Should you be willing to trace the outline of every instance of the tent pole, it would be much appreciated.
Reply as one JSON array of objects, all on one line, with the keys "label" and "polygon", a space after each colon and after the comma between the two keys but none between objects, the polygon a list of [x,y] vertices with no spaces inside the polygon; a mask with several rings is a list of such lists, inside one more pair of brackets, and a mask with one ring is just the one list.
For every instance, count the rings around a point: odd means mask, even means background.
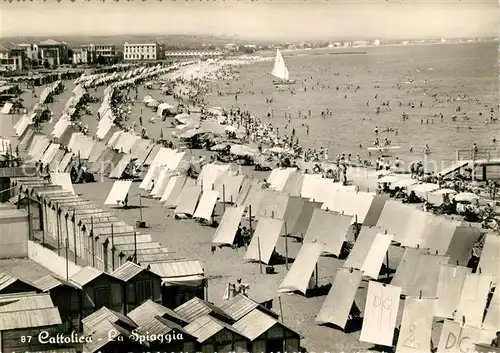
[{"label": "tent pole", "polygon": [[134,227],[134,263],[138,264],[137,263],[137,246],[136,231]]},{"label": "tent pole", "polygon": [[68,216],[69,215],[65,214],[65,220],[66,240],[66,257],[69,258],[68,256],[69,240],[69,231]]},{"label": "tent pole", "polygon": [[29,193],[27,196],[28,205],[27,203],[28,209],[28,239],[31,240],[32,240],[32,229],[31,214],[30,203],[31,205]]},{"label": "tent pole", "polygon": [[222,187],[222,193],[223,205],[223,209],[225,213],[226,207],[225,202],[226,204],[225,197],[225,184],[223,184]]},{"label": "tent pole", "polygon": [[59,210],[57,202],[56,205],[56,216],[57,234],[57,247],[58,255],[60,255],[60,225]]},{"label": "tent pole", "polygon": [[66,280],[69,281],[69,254],[68,249],[69,251],[69,240],[66,236],[65,242],[66,248]]},{"label": "tent pole", "polygon": [[258,251],[259,258],[259,262],[260,274],[264,273],[263,272],[262,269],[262,265],[261,252],[260,241],[259,237],[257,237]]},{"label": "tent pole", "polygon": [[[46,206],[46,202],[44,197],[43,200],[43,208],[42,213],[44,209],[45,212],[45,217],[48,217]],[[46,244],[45,243],[45,229],[42,234],[42,245]],[[48,222],[47,218],[45,222],[47,226],[48,229]]]},{"label": "tent pole", "polygon": [[91,242],[92,260],[92,266],[95,267],[95,259],[94,242],[94,237],[93,220],[93,216],[91,216],[91,232],[90,237],[89,237]]},{"label": "tent pole", "polygon": [[284,222],[285,236],[285,266],[287,270],[289,269],[288,262],[288,237],[287,226],[287,222]]},{"label": "tent pole", "polygon": [[144,221],[143,220],[142,209],[142,194],[139,194],[139,208],[140,218],[140,222]]},{"label": "tent pole", "polygon": [[112,264],[112,271],[114,271],[115,267],[115,260],[114,255],[115,257],[114,239],[114,226],[112,222],[111,224],[111,246],[112,260],[111,258]]},{"label": "tent pole", "polygon": [[281,296],[278,296],[279,303],[280,309],[280,316],[281,322],[284,322],[283,315],[283,310],[282,305]]},{"label": "tent pole", "polygon": [[247,206],[249,207],[249,223],[250,235],[253,236],[252,229],[252,210],[251,205]]},{"label": "tent pole", "polygon": [[318,263],[316,263],[315,268],[315,287],[318,288],[318,281],[319,283],[318,274]]},{"label": "tent pole", "polygon": [[389,257],[389,252],[387,249],[386,256],[386,274],[388,280],[390,276]]},{"label": "tent pole", "polygon": [[76,237],[76,222],[75,209],[73,209],[73,218],[72,216],[73,223],[73,227],[74,249],[74,256],[75,264],[77,264],[77,247],[76,242],[77,244]]},{"label": "tent pole", "polygon": [[355,221],[354,236],[354,240],[357,241],[358,233],[358,217],[356,213],[355,217]]}]

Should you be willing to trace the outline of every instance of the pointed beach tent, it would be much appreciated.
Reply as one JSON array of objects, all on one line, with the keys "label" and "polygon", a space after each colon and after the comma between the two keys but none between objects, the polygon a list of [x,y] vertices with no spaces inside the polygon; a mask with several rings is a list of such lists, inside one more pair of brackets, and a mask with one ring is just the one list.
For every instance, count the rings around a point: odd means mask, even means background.
[{"label": "pointed beach tent", "polygon": [[291,268],[287,273],[278,290],[279,293],[293,292],[297,291],[305,295],[311,277],[314,272],[316,265],[323,250],[323,245],[318,243],[304,243],[300,249],[293,263]]},{"label": "pointed beach tent", "polygon": [[130,188],[132,184],[132,180],[118,180],[114,182],[114,183],[108,195],[104,204],[107,205],[123,205],[128,193]]},{"label": "pointed beach tent", "polygon": [[268,218],[261,218],[258,223],[253,236],[243,259],[258,261],[268,264],[283,229],[283,221],[278,219]]},{"label": "pointed beach tent", "polygon": [[347,239],[348,233],[352,232],[352,216],[347,216],[319,209],[314,209],[311,221],[304,237],[304,242],[317,242],[324,245],[324,252],[337,256],[339,255],[343,244]]},{"label": "pointed beach tent", "polygon": [[209,190],[207,191],[203,191],[199,202],[193,215],[193,218],[198,218],[210,221],[218,198],[219,198],[219,192],[215,190]]},{"label": "pointed beach tent", "polygon": [[174,214],[184,214],[190,216],[192,216],[194,213],[200,197],[202,190],[200,186],[195,185],[193,186],[185,186],[180,196],[177,207],[175,209]]},{"label": "pointed beach tent", "polygon": [[236,233],[239,225],[243,216],[244,210],[243,205],[238,207],[230,207],[226,208],[219,225],[216,230],[212,242],[214,244],[233,244]]},{"label": "pointed beach tent", "polygon": [[315,323],[320,325],[325,324],[332,324],[344,329],[349,317],[355,298],[357,291],[362,279],[362,271],[355,269],[338,268],[330,290],[324,301],[318,314],[315,319]]}]

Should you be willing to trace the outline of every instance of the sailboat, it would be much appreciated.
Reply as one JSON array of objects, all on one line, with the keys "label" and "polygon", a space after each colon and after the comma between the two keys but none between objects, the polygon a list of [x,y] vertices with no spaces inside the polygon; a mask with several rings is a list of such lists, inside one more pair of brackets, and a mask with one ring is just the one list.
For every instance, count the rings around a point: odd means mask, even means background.
[{"label": "sailboat", "polygon": [[274,77],[278,78],[280,80],[273,80],[273,84],[277,85],[292,84],[296,83],[296,81],[294,80],[290,80],[289,77],[289,73],[288,69],[280,52],[277,48],[276,55],[276,56],[273,69],[271,73]]}]

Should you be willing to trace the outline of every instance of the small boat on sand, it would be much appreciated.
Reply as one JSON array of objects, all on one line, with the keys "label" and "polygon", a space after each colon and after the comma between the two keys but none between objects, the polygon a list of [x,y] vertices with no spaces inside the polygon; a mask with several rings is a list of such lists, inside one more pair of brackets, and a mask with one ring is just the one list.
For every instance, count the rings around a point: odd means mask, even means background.
[{"label": "small boat on sand", "polygon": [[386,156],[390,154],[390,152],[401,148],[401,146],[392,146],[388,145],[390,146],[380,146],[368,147],[367,150],[370,151],[376,151],[380,152],[383,156]]},{"label": "small boat on sand", "polygon": [[278,80],[273,80],[273,84],[276,85],[286,85],[295,84],[297,80],[290,80],[289,77],[289,73],[288,69],[280,52],[277,48],[276,55],[276,56],[273,69],[271,73],[274,77],[278,78]]}]

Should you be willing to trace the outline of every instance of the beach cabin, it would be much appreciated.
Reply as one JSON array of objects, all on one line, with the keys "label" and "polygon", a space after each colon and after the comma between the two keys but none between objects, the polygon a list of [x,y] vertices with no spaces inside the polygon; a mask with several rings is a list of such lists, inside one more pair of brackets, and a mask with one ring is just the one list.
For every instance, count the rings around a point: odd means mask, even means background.
[{"label": "beach cabin", "polygon": [[214,317],[225,322],[233,322],[235,321],[220,308],[209,302],[195,297],[173,310],[188,322],[191,322],[198,318],[202,316],[209,315]]},{"label": "beach cabin", "polygon": [[113,324],[118,325],[125,329],[129,331],[136,329],[138,325],[132,320],[128,317],[120,313],[107,308],[108,307],[103,307],[98,310],[82,319],[83,331],[85,335],[91,334],[94,330],[95,327],[99,325],[103,321],[108,321]]},{"label": "beach cabin", "polygon": [[171,337],[171,342],[162,342],[157,340],[149,342],[152,351],[171,352],[195,352],[196,338],[191,335],[182,328],[189,323],[176,312],[150,300],[148,300],[127,315],[139,326],[137,330],[139,334],[144,335],[148,332],[151,334],[158,334]]},{"label": "beach cabin", "polygon": [[300,352],[300,342],[301,336],[291,328],[274,318],[258,309],[254,309],[232,325],[234,328],[250,341],[245,351],[253,353],[270,352]]},{"label": "beach cabin", "polygon": [[196,260],[176,260],[165,262],[152,262],[148,264],[150,270],[158,275],[162,278],[162,305],[173,309],[194,298],[205,299],[208,282],[204,274],[204,270],[200,262]]},{"label": "beach cabin", "polygon": [[157,303],[161,303],[162,296],[161,293],[161,277],[147,269],[132,262],[127,262],[111,273],[111,276],[122,281],[123,312],[128,313],[147,300],[151,300]]},{"label": "beach cabin", "polygon": [[[61,319],[57,306],[56,308],[48,294],[37,294],[33,292],[29,293],[21,293],[4,295],[0,295],[0,350],[4,353],[27,352],[36,352],[50,350],[57,347],[55,344],[42,344],[38,338],[38,334],[42,331],[46,331],[51,335],[55,336],[60,330]],[[29,341],[24,338],[31,337]]]},{"label": "beach cabin", "polygon": [[0,294],[11,294],[27,292],[35,292],[39,289],[33,284],[28,283],[28,282],[15,277],[8,273],[0,272]]},{"label": "beach cabin", "polygon": [[30,236],[29,220],[28,213],[24,211],[9,207],[0,207],[0,259],[13,258],[20,258],[28,256],[28,240]]},{"label": "beach cabin", "polygon": [[[197,344],[194,351],[205,353],[209,353],[216,352],[220,353],[241,352],[248,352],[249,340],[233,327],[229,324],[215,318],[209,315],[205,315],[197,318],[188,325],[184,327],[184,330],[197,339]],[[262,351],[258,353],[266,352],[267,351]]]},{"label": "beach cabin", "polygon": [[83,300],[82,296],[83,290],[73,283],[61,279],[51,275],[48,275],[35,281],[33,284],[41,291],[49,294],[54,304],[59,310],[62,322],[62,332],[82,332],[82,326],[81,321],[83,317],[82,304]]},{"label": "beach cabin", "polygon": [[146,346],[131,338],[132,332],[124,328],[117,323],[107,320],[102,320],[95,324],[91,332],[86,336],[90,338],[83,346],[82,351],[84,353],[112,353],[135,352],[147,352],[148,350]]},{"label": "beach cabin", "polygon": [[70,282],[81,288],[82,288],[82,309],[84,318],[104,306],[121,313],[123,300],[122,291],[122,286],[123,282],[109,274],[89,266],[87,266],[72,276],[70,278]]}]

